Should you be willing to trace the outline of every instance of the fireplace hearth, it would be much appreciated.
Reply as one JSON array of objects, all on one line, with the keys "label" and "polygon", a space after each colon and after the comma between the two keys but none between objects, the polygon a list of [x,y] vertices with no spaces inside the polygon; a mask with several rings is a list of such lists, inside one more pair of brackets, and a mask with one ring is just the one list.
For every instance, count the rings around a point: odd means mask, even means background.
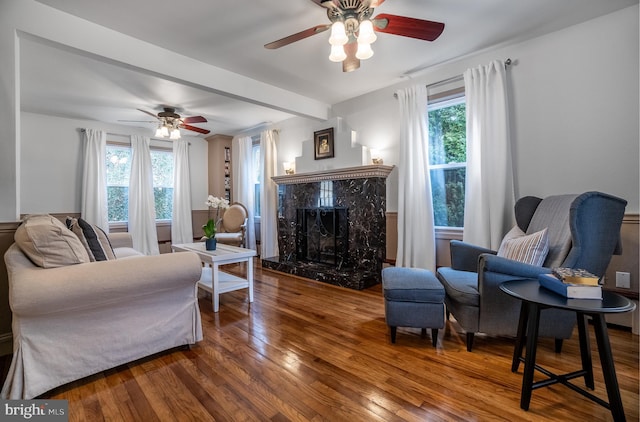
[{"label": "fireplace hearth", "polygon": [[373,165],[342,169],[273,177],[274,181],[279,185],[278,235],[279,257],[264,257],[261,264],[266,268],[336,285],[360,290],[381,283],[381,273],[386,251],[386,178],[394,166]]}]

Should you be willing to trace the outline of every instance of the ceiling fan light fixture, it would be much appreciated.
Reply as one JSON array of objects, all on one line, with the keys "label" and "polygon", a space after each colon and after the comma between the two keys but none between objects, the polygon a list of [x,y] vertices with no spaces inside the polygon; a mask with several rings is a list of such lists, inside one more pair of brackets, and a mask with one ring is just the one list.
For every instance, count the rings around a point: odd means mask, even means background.
[{"label": "ceiling fan light fixture", "polygon": [[332,24],[331,29],[331,35],[329,39],[329,43],[333,46],[338,46],[336,45],[342,46],[348,42],[348,36],[347,36],[344,23],[341,21],[337,21]]},{"label": "ceiling fan light fixture", "polygon": [[332,45],[329,60],[333,62],[341,62],[347,58],[347,56],[342,45]]},{"label": "ceiling fan light fixture", "polygon": [[180,139],[181,137],[181,135],[179,129],[176,128],[172,130],[170,135],[170,139],[175,140]]},{"label": "ceiling fan light fixture", "polygon": [[371,44],[377,40],[377,36],[374,32],[373,25],[371,21],[367,19],[361,21],[359,27],[358,42]]},{"label": "ceiling fan light fixture", "polygon": [[360,59],[361,60],[365,60],[373,56],[374,53],[369,43],[360,42],[360,40],[358,40],[358,48],[356,54],[356,58]]}]

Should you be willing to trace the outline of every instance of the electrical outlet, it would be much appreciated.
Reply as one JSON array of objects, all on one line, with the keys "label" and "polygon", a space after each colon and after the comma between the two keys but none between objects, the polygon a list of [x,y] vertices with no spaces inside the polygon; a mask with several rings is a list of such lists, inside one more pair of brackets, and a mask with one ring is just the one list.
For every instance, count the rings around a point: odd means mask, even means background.
[{"label": "electrical outlet", "polygon": [[631,287],[630,284],[630,273],[628,272],[616,272],[616,287],[619,288],[623,288],[628,289]]}]

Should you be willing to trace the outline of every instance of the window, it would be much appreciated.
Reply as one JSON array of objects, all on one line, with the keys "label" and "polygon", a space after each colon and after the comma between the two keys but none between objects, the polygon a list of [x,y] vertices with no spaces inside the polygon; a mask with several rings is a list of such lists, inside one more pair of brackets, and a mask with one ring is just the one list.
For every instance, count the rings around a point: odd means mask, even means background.
[{"label": "window", "polygon": [[[107,170],[108,222],[128,222],[128,198],[131,167],[131,149],[128,145],[108,144],[106,148]],[[156,220],[170,220],[172,216],[173,192],[173,154],[171,150],[157,149],[152,149],[151,154]]]},{"label": "window", "polygon": [[252,161],[254,192],[254,217],[260,217],[261,213],[260,199],[261,169],[260,145],[260,141],[259,137],[253,137],[252,156]]},{"label": "window", "polygon": [[453,227],[463,227],[464,219],[464,197],[466,166],[466,111],[464,94],[461,92],[454,96],[450,95],[438,101],[430,101],[428,108],[429,136],[429,166],[432,190],[434,214],[434,222],[436,226]]}]

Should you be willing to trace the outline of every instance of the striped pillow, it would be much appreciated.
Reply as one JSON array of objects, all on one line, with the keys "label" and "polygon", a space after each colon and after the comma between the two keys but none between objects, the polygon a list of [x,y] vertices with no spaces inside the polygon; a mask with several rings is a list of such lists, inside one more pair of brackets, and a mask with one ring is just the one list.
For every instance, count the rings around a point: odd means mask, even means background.
[{"label": "striped pillow", "polygon": [[81,218],[73,218],[67,217],[66,222],[68,228],[78,237],[88,253],[91,262],[110,260],[116,259],[113,249],[105,232],[97,226],[91,224]]},{"label": "striped pillow", "polygon": [[537,266],[542,266],[549,251],[548,237],[547,228],[537,232],[527,235],[517,226],[511,229],[504,238],[496,255],[513,260]]}]

